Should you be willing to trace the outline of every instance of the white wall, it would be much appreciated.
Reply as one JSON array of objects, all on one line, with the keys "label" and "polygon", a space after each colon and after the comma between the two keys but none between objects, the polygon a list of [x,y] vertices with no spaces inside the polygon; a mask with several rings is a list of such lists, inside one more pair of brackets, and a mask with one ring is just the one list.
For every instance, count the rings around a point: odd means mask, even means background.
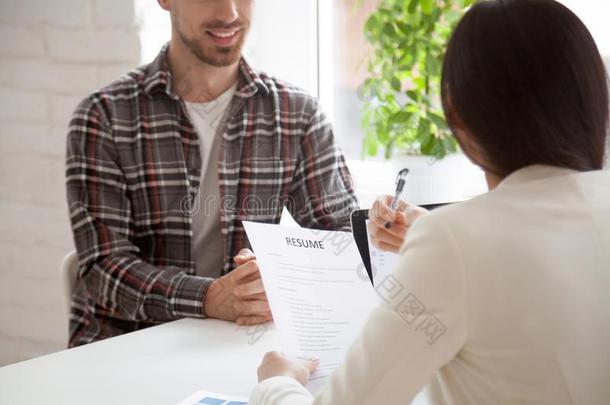
[{"label": "white wall", "polygon": [[65,348],[67,336],[67,316],[62,306],[58,267],[63,255],[73,248],[65,199],[64,174],[64,155],[66,131],[69,118],[79,100],[100,86],[109,82],[140,62],[140,45],[132,0],[29,0],[2,1],[0,7],[0,258],[0,366]]},{"label": "white wall", "polygon": [[317,45],[316,0],[256,0],[256,6],[252,24],[252,28],[244,52],[245,58],[256,68],[299,86],[305,89],[317,97]]}]

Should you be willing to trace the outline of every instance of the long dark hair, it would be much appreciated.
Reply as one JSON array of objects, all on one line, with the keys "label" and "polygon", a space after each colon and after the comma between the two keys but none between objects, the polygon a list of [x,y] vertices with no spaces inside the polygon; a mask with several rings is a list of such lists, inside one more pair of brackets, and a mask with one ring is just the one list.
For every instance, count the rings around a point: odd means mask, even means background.
[{"label": "long dark hair", "polygon": [[481,149],[489,166],[484,168],[500,176],[505,176],[520,168],[534,164],[543,164],[583,171],[601,169],[604,163],[609,112],[607,75],[604,64],[591,34],[577,16],[564,6],[552,0],[492,0],[476,3],[465,15],[456,28],[449,42],[443,66],[442,81],[442,102],[450,127],[459,119],[476,145]]}]

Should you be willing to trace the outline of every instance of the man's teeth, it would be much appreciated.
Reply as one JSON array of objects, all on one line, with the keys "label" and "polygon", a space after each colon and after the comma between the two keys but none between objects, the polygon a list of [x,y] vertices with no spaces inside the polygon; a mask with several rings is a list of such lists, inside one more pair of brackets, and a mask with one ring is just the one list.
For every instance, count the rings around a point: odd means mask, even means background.
[{"label": "man's teeth", "polygon": [[222,38],[228,38],[234,36],[237,31],[232,31],[234,32],[211,32],[213,35]]}]

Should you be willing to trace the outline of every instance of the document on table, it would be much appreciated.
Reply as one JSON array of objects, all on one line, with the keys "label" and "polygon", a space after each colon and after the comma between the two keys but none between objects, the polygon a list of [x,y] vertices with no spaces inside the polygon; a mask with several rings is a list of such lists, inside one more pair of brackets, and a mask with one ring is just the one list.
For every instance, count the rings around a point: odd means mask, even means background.
[{"label": "document on table", "polygon": [[232,396],[228,396],[223,394],[219,394],[207,391],[198,391],[176,405],[247,405],[248,398]]},{"label": "document on table", "polygon": [[261,223],[243,222],[244,226],[258,262],[262,278],[284,354],[292,360],[319,357],[320,366],[312,375],[307,387],[313,394],[319,389],[325,379],[342,361],[346,351],[361,329],[370,311],[379,301],[366,272],[351,232],[323,231]]},{"label": "document on table", "polygon": [[398,254],[390,252],[386,252],[376,248],[370,241],[371,239],[369,234],[368,236],[368,224],[369,220],[366,220],[369,251],[371,266],[371,270],[373,277],[373,282],[375,286],[380,285],[383,280],[394,272],[400,256]]}]

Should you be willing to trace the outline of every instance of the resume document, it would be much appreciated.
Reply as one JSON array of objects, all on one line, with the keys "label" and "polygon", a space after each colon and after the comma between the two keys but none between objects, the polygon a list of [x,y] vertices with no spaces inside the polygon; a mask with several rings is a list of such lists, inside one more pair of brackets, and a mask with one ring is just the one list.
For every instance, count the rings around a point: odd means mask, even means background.
[{"label": "resume document", "polygon": [[250,222],[243,222],[244,226],[258,262],[263,282],[284,354],[292,360],[318,358],[320,366],[312,375],[307,388],[312,392],[316,392],[322,382],[343,360],[346,350],[358,334],[371,310],[379,300],[370,282],[351,232],[324,231]]}]

